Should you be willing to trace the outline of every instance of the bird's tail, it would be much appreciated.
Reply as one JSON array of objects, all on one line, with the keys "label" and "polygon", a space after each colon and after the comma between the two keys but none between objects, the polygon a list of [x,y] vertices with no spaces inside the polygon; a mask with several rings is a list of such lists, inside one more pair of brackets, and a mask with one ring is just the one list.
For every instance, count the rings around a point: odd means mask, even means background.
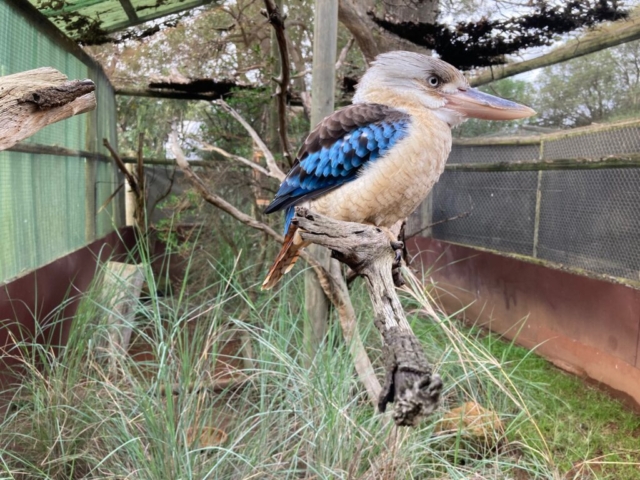
[{"label": "bird's tail", "polygon": [[285,274],[291,270],[298,259],[303,248],[308,245],[308,242],[304,242],[298,232],[298,226],[291,225],[286,235],[281,249],[266,277],[262,285],[262,290],[268,290],[274,287],[282,277]]}]

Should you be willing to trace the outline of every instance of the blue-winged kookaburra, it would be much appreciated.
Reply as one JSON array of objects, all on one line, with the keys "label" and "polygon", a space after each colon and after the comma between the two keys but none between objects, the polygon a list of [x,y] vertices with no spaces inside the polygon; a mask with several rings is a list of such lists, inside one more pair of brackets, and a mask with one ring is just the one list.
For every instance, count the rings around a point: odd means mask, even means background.
[{"label": "blue-winged kookaburra", "polygon": [[282,183],[273,202],[266,209],[266,213],[286,209],[284,244],[263,284],[264,289],[272,288],[284,274],[292,268],[302,248],[307,245],[291,223],[296,205],[303,205],[318,213],[338,220],[369,224],[388,228],[410,215],[425,198],[443,171],[452,145],[451,129],[470,117],[492,120],[509,120],[529,117],[535,113],[531,108],[474,90],[460,71],[442,60],[412,52],[396,51],[379,55],[366,72],[357,86],[352,104],[326,117],[308,136],[299,151],[294,165]]}]

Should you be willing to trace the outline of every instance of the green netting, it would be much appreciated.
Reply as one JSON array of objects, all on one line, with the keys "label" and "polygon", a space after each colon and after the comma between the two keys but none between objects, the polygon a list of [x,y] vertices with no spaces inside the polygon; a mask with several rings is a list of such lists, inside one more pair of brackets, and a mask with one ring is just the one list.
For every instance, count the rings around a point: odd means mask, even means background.
[{"label": "green netting", "polygon": [[[119,196],[98,215],[98,210],[119,184],[120,179],[109,162],[82,158],[1,151],[0,156],[0,285],[11,278],[50,262],[112,231],[123,223],[123,201]],[[116,141],[114,92],[107,79],[99,69],[89,66],[59,46],[3,1],[0,5],[0,74],[5,75],[47,66],[58,69],[70,78],[92,78],[96,84],[97,110],[49,126],[24,141],[31,144],[56,145],[71,149],[107,153],[102,144],[102,138],[108,138],[114,145]]]},{"label": "green netting", "polygon": [[30,0],[31,3],[70,37],[89,41],[97,39],[100,35],[119,30],[161,17],[193,8],[209,3],[214,0],[129,0],[133,9],[131,18],[127,13],[119,0],[67,0],[56,2],[52,2],[44,0]]}]

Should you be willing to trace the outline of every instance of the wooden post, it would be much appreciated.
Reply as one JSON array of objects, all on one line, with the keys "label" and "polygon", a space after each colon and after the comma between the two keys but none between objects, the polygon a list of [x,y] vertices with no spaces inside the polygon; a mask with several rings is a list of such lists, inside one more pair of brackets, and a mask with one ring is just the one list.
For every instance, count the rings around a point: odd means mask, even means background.
[{"label": "wooden post", "polygon": [[140,295],[144,278],[141,265],[134,265],[115,262],[108,262],[102,287],[105,298],[109,303],[108,330],[104,340],[104,344],[110,367],[111,374],[115,374],[117,367],[117,357],[123,355],[127,352],[132,331],[132,327],[135,317],[136,304]]},{"label": "wooden post", "polygon": [[[333,112],[334,106],[335,78],[335,68],[337,48],[338,0],[316,0],[315,5],[312,88],[311,128],[315,127],[322,119]],[[310,360],[314,357],[317,347],[326,334],[328,326],[329,303],[314,272],[309,270],[305,275],[305,296],[306,320],[304,326],[304,346]],[[313,244],[309,250],[325,269],[329,270],[330,259],[328,250]]]}]

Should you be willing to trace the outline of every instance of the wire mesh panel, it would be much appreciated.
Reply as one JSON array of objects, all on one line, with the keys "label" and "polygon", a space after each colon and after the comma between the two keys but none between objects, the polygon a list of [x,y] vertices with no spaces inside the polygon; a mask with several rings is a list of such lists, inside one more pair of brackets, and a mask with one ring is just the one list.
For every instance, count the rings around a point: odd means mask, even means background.
[{"label": "wire mesh panel", "polygon": [[635,153],[640,151],[640,123],[634,121],[631,125],[622,127],[605,129],[601,131],[572,135],[562,138],[544,141],[543,159],[547,160],[576,158],[595,158],[609,155]]},{"label": "wire mesh panel", "polygon": [[496,172],[477,174],[471,174],[464,172],[446,172],[435,186],[432,199],[433,211],[432,222],[437,222],[469,212],[469,216],[433,226],[433,237],[476,246],[528,255],[532,256],[537,183],[537,172]]},{"label": "wire mesh panel", "polygon": [[447,163],[454,164],[493,163],[504,162],[527,161],[533,161],[539,158],[540,144],[520,145],[497,145],[481,146],[459,145],[454,144]]},{"label": "wire mesh panel", "polygon": [[[640,168],[616,169],[577,169],[560,171],[524,172],[495,172],[447,171],[436,185],[431,196],[411,221],[411,231],[417,231],[427,225],[468,212],[470,216],[434,226],[431,230],[432,236],[439,239],[502,251],[522,254],[547,260],[577,269],[640,282]],[[640,123],[638,120],[540,136],[544,160],[583,158],[595,159],[618,154],[632,155],[640,153]],[[519,139],[496,139],[494,145],[486,144],[494,139],[484,138],[473,145],[470,141],[455,146],[447,163],[505,163],[537,160],[540,144],[518,144]]]},{"label": "wire mesh panel", "polygon": [[640,281],[640,170],[636,169],[615,170],[542,172],[540,219],[537,253],[542,258],[599,273]]},{"label": "wire mesh panel", "polygon": [[[0,284],[27,271],[48,263],[112,231],[123,223],[123,200],[119,195],[98,215],[97,210],[116,189],[119,179],[109,162],[73,157],[0,151]],[[72,79],[92,78],[96,84],[97,110],[47,126],[23,143],[63,147],[74,150],[85,150],[104,153],[102,138],[108,138],[114,145],[116,140],[115,121],[115,102],[113,90],[101,70],[80,60],[59,46],[57,42],[38,29],[36,21],[24,17],[5,2],[0,2],[0,75],[7,75],[46,66],[55,68]]]}]

